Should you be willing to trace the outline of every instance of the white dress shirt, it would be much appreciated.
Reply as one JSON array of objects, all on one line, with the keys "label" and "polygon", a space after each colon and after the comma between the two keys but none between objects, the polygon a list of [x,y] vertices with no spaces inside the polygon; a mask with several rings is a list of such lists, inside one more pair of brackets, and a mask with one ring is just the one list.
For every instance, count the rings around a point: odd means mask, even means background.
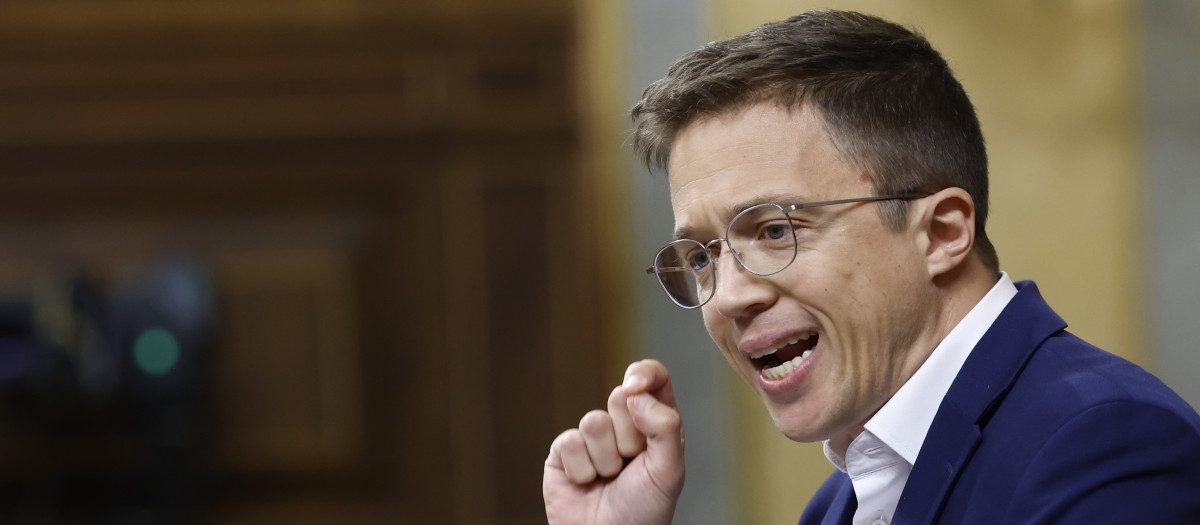
[{"label": "white dress shirt", "polygon": [[897,392],[864,426],[864,431],[851,442],[843,459],[824,442],[825,454],[832,464],[850,477],[858,504],[852,525],[885,525],[891,522],[903,489],[941,402],[971,351],[1017,292],[1009,276],[1002,272],[999,280],[985,296],[949,333],[914,374]]}]

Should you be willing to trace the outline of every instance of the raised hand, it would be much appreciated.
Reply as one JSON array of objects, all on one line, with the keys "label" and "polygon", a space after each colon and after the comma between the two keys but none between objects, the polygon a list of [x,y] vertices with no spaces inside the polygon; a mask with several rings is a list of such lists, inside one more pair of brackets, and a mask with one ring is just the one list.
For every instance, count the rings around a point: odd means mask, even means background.
[{"label": "raised hand", "polygon": [[612,525],[669,524],[684,482],[684,439],[682,425],[667,370],[659,361],[645,360],[631,364],[626,371],[624,383],[613,390],[609,397],[607,411],[595,410],[586,414],[575,429],[565,431],[554,440],[544,467],[543,492],[548,520],[551,525]]}]

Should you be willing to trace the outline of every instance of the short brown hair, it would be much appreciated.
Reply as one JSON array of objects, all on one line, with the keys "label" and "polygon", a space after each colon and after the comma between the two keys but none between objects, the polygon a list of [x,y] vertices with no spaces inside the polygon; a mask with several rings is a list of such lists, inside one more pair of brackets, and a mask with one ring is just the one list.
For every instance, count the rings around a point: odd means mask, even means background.
[{"label": "short brown hair", "polygon": [[[839,150],[867,172],[878,195],[915,191],[934,192],[950,187],[962,187],[975,200],[976,252],[987,267],[998,272],[998,257],[984,230],[988,209],[987,159],[983,136],[973,106],[945,60],[920,33],[876,17],[852,12],[827,10],[809,12],[781,21],[768,23],[742,35],[709,44],[680,58],[663,78],[649,85],[631,112],[637,128],[632,142],[648,167],[665,169],[676,134],[697,117],[714,115],[770,100],[792,108],[808,102],[820,112]],[[904,202],[888,202],[881,207],[885,222],[898,229],[904,225],[907,209]]]}]

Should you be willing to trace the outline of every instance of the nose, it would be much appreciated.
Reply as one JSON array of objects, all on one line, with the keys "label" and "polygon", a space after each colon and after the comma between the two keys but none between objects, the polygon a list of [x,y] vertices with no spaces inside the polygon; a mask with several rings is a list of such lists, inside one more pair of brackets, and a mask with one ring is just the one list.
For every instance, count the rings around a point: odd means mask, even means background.
[{"label": "nose", "polygon": [[715,293],[710,303],[722,316],[729,318],[739,318],[756,313],[770,306],[776,298],[777,293],[772,283],[765,277],[756,275],[744,269],[730,252],[716,260],[717,265]]}]

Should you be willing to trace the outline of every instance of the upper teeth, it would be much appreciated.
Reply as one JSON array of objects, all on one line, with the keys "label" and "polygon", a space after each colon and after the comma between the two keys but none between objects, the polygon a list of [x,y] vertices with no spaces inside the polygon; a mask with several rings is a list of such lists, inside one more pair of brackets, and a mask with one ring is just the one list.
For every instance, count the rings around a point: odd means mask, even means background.
[{"label": "upper teeth", "polygon": [[814,332],[806,332],[795,337],[779,343],[775,346],[751,353],[751,359],[757,359],[772,354],[788,345],[795,344],[802,340],[807,340],[815,334]]}]

